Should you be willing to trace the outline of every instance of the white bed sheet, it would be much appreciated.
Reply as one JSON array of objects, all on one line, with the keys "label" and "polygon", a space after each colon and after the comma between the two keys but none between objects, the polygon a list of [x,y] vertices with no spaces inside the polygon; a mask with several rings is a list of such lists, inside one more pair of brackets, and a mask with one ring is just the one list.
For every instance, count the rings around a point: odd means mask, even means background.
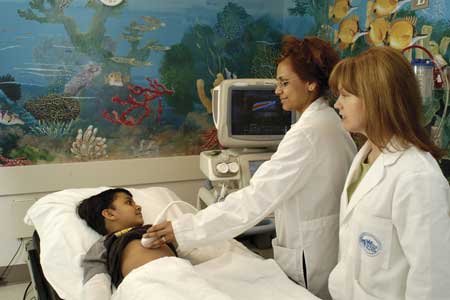
[{"label": "white bed sheet", "polygon": [[228,252],[216,258],[194,266],[188,261],[180,258],[170,257],[159,259],[134,270],[127,276],[113,295],[112,300],[151,300],[155,299],[186,300],[202,300],[206,299],[223,300],[247,300],[251,299],[264,300],[315,300],[319,299],[304,288],[292,282],[272,259],[265,260],[251,256]]}]

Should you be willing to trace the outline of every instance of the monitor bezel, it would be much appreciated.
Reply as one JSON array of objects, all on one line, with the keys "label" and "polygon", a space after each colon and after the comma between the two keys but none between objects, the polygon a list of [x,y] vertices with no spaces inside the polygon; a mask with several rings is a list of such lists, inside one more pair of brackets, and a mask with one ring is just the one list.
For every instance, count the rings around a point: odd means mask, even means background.
[{"label": "monitor bezel", "polygon": [[[258,141],[264,141],[281,140],[285,134],[273,135],[247,135],[233,134],[232,132],[233,128],[231,126],[233,125],[232,118],[232,106],[233,102],[231,98],[234,91],[248,91],[255,90],[255,85],[250,86],[244,86],[242,87],[238,86],[234,88],[230,88],[228,93],[227,106],[227,124],[231,125],[227,128],[228,130],[228,136],[239,140]],[[258,85],[259,90],[269,91],[272,90],[274,91],[274,96],[278,98],[275,93],[275,89],[269,85],[265,85],[261,86]],[[292,112],[290,112],[291,116],[291,126],[295,121],[295,117]],[[276,100],[279,101],[279,99]]]},{"label": "monitor bezel", "polygon": [[[216,98],[213,102],[213,112],[214,122],[217,129],[217,134],[219,142],[223,147],[230,148],[272,148],[277,146],[284,136],[284,134],[280,135],[232,135],[231,120],[232,115],[231,111],[232,101],[231,97],[233,90],[252,90],[256,89],[261,90],[273,90],[275,93],[276,85],[276,79],[234,79],[232,80],[224,80],[219,86],[215,88],[213,93],[216,93]],[[291,111],[291,126],[297,121],[297,114]],[[228,113],[224,116],[223,108]]]}]

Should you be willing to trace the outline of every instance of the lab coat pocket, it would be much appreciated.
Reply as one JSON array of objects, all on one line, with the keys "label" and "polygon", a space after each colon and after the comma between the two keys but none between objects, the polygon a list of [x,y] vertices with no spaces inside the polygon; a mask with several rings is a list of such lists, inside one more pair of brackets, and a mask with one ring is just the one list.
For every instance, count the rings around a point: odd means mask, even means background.
[{"label": "lab coat pocket", "polygon": [[361,255],[361,270],[366,270],[372,273],[381,268],[385,270],[389,268],[390,263],[392,236],[393,238],[393,225],[390,219],[383,218],[360,212],[358,220],[358,229],[357,233],[358,243]]},{"label": "lab coat pocket", "polygon": [[276,238],[272,240],[272,244],[274,253],[274,258],[277,263],[286,274],[288,276],[293,280],[300,284],[300,285],[305,286],[302,265],[302,249],[294,249],[283,247],[278,245],[278,241]]},{"label": "lab coat pocket", "polygon": [[360,300],[380,300],[380,298],[375,297],[367,293],[361,286],[357,280],[354,280],[353,285],[353,298],[351,299]]},{"label": "lab coat pocket", "polygon": [[332,270],[337,265],[338,249],[339,223],[339,214],[335,214],[329,216],[323,217],[301,223],[301,227],[302,235],[304,243],[304,248],[308,288],[309,290],[321,298],[330,298],[328,294],[328,277]]}]

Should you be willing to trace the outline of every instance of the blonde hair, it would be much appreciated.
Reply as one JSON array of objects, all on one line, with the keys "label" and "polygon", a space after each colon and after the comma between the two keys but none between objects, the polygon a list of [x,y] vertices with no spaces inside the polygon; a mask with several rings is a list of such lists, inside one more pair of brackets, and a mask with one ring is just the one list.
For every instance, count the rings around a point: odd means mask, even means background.
[{"label": "blonde hair", "polygon": [[357,56],[347,58],[338,63],[330,75],[329,86],[334,93],[338,92],[339,87],[362,99],[365,110],[365,118],[367,122],[366,135],[379,149],[385,149],[391,138],[395,137],[399,144],[393,147],[407,148],[411,144],[424,151],[429,152],[437,159],[443,157],[443,151],[433,143],[425,128],[421,126],[423,116],[422,111],[422,102],[418,83],[411,66],[407,59],[397,50],[390,47],[373,47]]}]

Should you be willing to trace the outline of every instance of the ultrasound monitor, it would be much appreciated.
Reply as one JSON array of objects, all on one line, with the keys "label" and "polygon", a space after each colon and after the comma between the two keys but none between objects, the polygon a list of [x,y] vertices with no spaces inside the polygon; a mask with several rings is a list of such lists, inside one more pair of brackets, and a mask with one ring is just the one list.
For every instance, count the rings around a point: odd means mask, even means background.
[{"label": "ultrasound monitor", "polygon": [[234,79],[232,80],[225,80],[213,90],[213,116],[215,125],[217,129],[219,142],[223,147],[232,148],[263,148],[276,146],[281,140],[292,124],[296,119],[296,114],[291,112],[287,112],[282,109],[281,104],[275,93],[276,84],[276,80],[272,79]]}]

